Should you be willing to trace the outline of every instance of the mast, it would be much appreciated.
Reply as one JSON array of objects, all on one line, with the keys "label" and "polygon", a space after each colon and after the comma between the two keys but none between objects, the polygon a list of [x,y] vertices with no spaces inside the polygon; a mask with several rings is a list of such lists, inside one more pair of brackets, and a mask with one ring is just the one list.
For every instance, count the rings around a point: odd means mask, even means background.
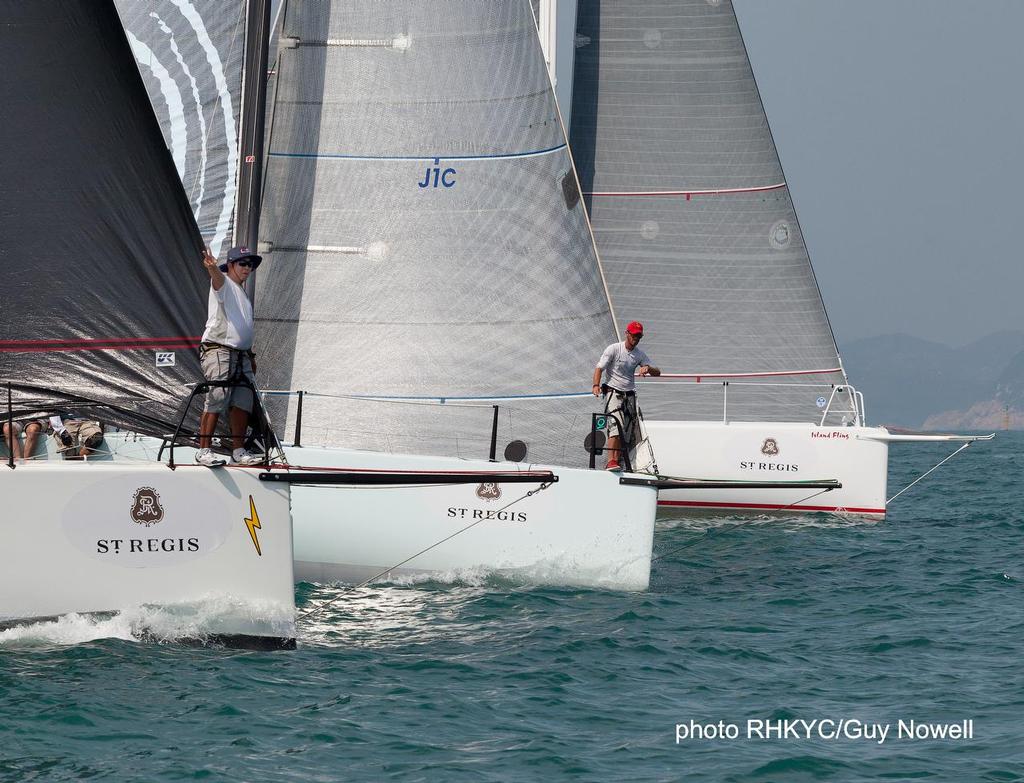
[{"label": "mast", "polygon": [[[248,0],[241,108],[241,129],[239,141],[238,195],[235,218],[235,243],[255,249],[258,243],[266,99],[266,89],[270,24],[270,0]],[[251,300],[255,294],[255,282],[251,276],[246,289]]]}]

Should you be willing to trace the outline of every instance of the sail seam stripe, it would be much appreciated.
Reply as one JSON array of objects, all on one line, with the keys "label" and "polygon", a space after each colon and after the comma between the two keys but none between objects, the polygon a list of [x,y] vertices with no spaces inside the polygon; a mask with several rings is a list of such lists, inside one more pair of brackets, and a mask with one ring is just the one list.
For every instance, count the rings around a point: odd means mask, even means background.
[{"label": "sail seam stripe", "polygon": [[174,343],[147,345],[124,346],[112,345],[77,346],[66,346],[35,348],[14,348],[0,347],[0,353],[23,353],[27,354],[38,353],[86,351],[109,351],[152,350],[166,350],[198,347],[198,342],[189,342],[187,343]]},{"label": "sail seam stripe", "polygon": [[[393,326],[404,327],[445,327],[456,326],[460,327],[493,326],[523,326],[524,322],[519,320],[459,321],[392,321],[378,320],[373,324],[377,327]],[[256,322],[267,323],[284,323],[327,324],[338,326],[361,326],[364,322],[356,321],[343,321],[325,318],[285,318],[255,317]],[[598,312],[547,318],[533,321],[530,323],[551,325],[558,324],[570,324],[582,321],[587,321],[605,314],[608,310],[602,310]]]},{"label": "sail seam stripe", "polygon": [[369,156],[332,153],[271,152],[269,157],[320,159],[337,160],[376,161],[429,161],[434,162],[460,160],[502,160],[547,155],[567,148],[567,144],[564,143],[551,148],[526,152],[497,154],[490,155],[452,156],[439,155],[421,156]]},{"label": "sail seam stripe", "polygon": [[597,191],[584,193],[588,196],[607,197],[656,196],[683,196],[712,195],[725,195],[743,193],[762,192],[786,188],[786,182],[776,184],[764,186],[699,190],[636,191]]},{"label": "sail seam stripe", "polygon": [[[303,392],[305,397],[314,397],[336,399],[351,399],[375,401],[401,400],[412,401],[479,401],[529,399],[556,399],[586,397],[592,396],[592,392],[576,392],[505,395],[465,396],[450,395],[432,396],[363,395],[353,394],[337,395],[309,392]],[[269,396],[288,396],[293,395],[297,392],[283,390],[262,390],[261,394]]]},{"label": "sail seam stripe", "polygon": [[87,338],[35,340],[0,340],[0,347],[73,345],[118,344],[127,345],[172,342],[195,342],[201,340],[201,336],[168,336],[166,337],[140,338]]}]

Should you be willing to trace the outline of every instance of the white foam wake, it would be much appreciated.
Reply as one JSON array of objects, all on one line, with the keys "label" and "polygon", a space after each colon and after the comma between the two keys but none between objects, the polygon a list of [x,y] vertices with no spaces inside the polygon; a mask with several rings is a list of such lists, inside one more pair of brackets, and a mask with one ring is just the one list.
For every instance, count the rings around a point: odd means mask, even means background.
[{"label": "white foam wake", "polygon": [[292,607],[269,602],[258,602],[226,596],[211,596],[198,601],[178,604],[132,606],[113,612],[82,614],[71,613],[52,620],[43,620],[14,626],[0,632],[0,646],[71,646],[102,639],[116,639],[141,642],[201,642],[225,635],[266,636],[280,638],[295,638]]}]

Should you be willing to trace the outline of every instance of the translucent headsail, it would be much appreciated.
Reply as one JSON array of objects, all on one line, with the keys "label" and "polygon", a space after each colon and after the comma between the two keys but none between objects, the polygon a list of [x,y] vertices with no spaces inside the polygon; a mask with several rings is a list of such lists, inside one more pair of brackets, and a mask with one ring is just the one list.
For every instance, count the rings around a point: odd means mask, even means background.
[{"label": "translucent headsail", "polygon": [[[586,459],[581,445],[595,399],[583,396],[538,402],[536,397],[586,393],[597,356],[615,337],[610,309],[528,0],[433,0],[333,2],[289,1],[283,15],[273,96],[261,234],[264,263],[257,288],[257,327],[263,386],[333,395],[305,400],[303,441],[485,457],[491,426],[491,409],[456,409],[451,405],[500,397],[512,435],[527,440],[530,459],[555,456],[540,447],[565,438],[552,429],[575,427],[572,461]],[[448,399],[447,409],[415,403]],[[538,424],[524,423],[536,412]]]},{"label": "translucent headsail", "polygon": [[[852,410],[836,347],[730,0],[580,0],[577,21],[571,141],[615,311],[620,321],[641,320],[647,327],[643,348],[664,372],[691,376],[643,385],[640,402],[648,418],[675,420],[721,418],[726,404],[729,419],[799,421],[820,419],[826,406],[836,423]],[[729,380],[727,400],[722,382]]]}]

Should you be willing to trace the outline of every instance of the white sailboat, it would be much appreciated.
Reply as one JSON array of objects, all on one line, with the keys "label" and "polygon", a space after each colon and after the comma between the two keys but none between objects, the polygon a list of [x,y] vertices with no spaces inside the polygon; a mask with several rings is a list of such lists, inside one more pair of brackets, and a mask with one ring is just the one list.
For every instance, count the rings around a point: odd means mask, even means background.
[{"label": "white sailboat", "polygon": [[[551,472],[558,482],[500,512],[529,487],[495,486],[484,474],[476,486],[395,489],[355,494],[321,487],[295,487],[297,572],[310,578],[364,578],[472,525],[471,529],[421,554],[394,572],[500,571],[522,573],[532,581],[644,590],[648,583],[655,511],[654,490],[647,481],[582,469],[590,457],[583,447],[595,401],[577,393],[595,350],[611,331],[611,318],[529,7],[523,2],[312,3],[292,0],[284,5],[270,104],[266,180],[259,243],[265,257],[255,303],[267,387],[308,392],[283,398],[274,419],[287,422],[286,438],[295,441],[301,404],[301,447],[287,450],[290,461],[327,467],[450,472]],[[350,514],[342,499],[363,504],[361,514]]]},{"label": "white sailboat", "polygon": [[[270,85],[265,199],[259,246],[266,258],[257,290],[261,367],[270,387],[280,389],[274,419],[284,424],[289,461],[323,473],[293,470],[298,578],[352,580],[390,574],[499,571],[549,583],[642,589],[648,584],[657,479],[555,466],[586,465],[594,456],[583,446],[600,403],[576,390],[591,375],[595,351],[614,338],[613,321],[529,7],[519,0],[497,3],[312,4],[295,0],[284,5]],[[147,51],[174,53],[163,60],[211,57],[206,27],[197,40],[149,40]],[[151,77],[151,93],[170,145],[180,117]],[[217,4],[191,0],[188,28],[209,14],[239,13]],[[157,449],[155,445],[133,440],[117,447],[121,456]],[[263,157],[250,145],[237,153],[243,167]],[[511,478],[545,487],[540,493],[499,483]],[[214,43],[214,51],[233,52],[229,36]],[[239,220],[235,236],[252,236],[252,225]],[[195,83],[183,66],[180,92]],[[366,489],[366,482],[391,483],[391,490]],[[144,73],[169,70],[140,60]],[[168,22],[149,33],[167,36]],[[207,29],[231,30],[221,19]],[[251,184],[238,191],[259,196]]]},{"label": "white sailboat", "polygon": [[645,350],[663,370],[662,378],[641,381],[640,400],[660,470],[668,474],[716,476],[727,480],[836,477],[844,485],[837,491],[740,492],[730,489],[662,492],[658,503],[664,510],[823,511],[882,517],[886,514],[888,447],[894,441],[972,441],[972,437],[895,434],[867,425],[864,400],[844,372],[730,0],[677,0],[579,0],[576,29],[557,36],[561,46],[575,40],[571,143],[615,310],[621,318],[642,320],[646,326]]},{"label": "white sailboat", "polygon": [[[18,425],[70,408],[144,432],[161,433],[173,415],[194,363],[182,349],[192,344],[187,320],[201,308],[176,306],[176,294],[194,295],[197,278],[182,261],[196,252],[198,234],[111,3],[106,0],[5,2],[0,5],[0,64],[4,73],[0,96],[5,113],[0,137],[4,150],[0,213],[5,288],[0,345],[3,428],[17,434]],[[80,613],[114,613],[155,604],[178,618],[177,635],[258,647],[294,647],[293,559],[288,487],[260,481],[254,471],[213,472],[197,468],[174,471],[156,461],[135,465],[65,458],[17,460],[5,444],[0,486],[5,510],[0,526],[5,544],[0,555],[0,627]]]},{"label": "white sailboat", "polygon": [[[587,224],[528,8],[517,0],[492,5],[285,3],[270,83],[265,198],[259,244],[265,258],[256,294],[261,372],[271,388],[308,390],[307,394],[269,399],[287,437],[303,445],[290,448],[297,578],[357,580],[378,574],[523,573],[530,581],[636,590],[648,586],[656,495],[651,479],[546,465],[572,447],[572,461],[584,466],[593,401],[575,393],[591,356],[566,358],[565,343],[588,337],[599,346],[612,328],[606,295],[593,269],[593,247],[574,247]],[[261,158],[246,135],[237,152],[202,144],[214,118],[247,115],[238,108],[246,78],[202,78],[232,60],[243,32],[232,22],[254,14],[218,2],[159,2],[147,16],[123,3],[124,25],[134,33],[139,61],[169,145],[186,150],[180,169],[187,187],[200,167],[197,149],[211,159],[235,156],[243,170]],[[132,438],[115,442],[119,460],[153,456],[159,443]],[[521,378],[545,378],[546,386],[526,395],[534,421],[521,422]],[[438,74],[447,74],[448,106],[426,96]],[[372,353],[354,344],[370,318],[374,329]],[[542,262],[551,282],[533,282],[529,259]],[[452,396],[497,398],[501,416],[479,399],[455,405]],[[496,362],[486,381],[480,366],[464,372],[465,361]],[[495,311],[511,314],[504,329],[489,324]],[[254,228],[236,217],[234,235],[241,238]],[[239,202],[260,191],[238,183]],[[520,322],[526,329],[522,340],[508,338]]]}]

